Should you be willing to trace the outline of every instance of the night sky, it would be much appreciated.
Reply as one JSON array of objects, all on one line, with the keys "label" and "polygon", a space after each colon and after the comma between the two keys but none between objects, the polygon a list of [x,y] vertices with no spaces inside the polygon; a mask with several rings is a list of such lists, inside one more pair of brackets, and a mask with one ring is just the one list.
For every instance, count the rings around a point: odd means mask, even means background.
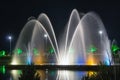
[{"label": "night sky", "polygon": [[95,0],[97,1],[87,0],[86,1],[84,0],[63,0],[64,1],[60,0],[61,1],[55,0],[47,0],[49,1],[41,0],[22,0],[24,1],[18,0],[20,1],[14,0],[3,0],[5,1],[0,1],[0,50],[4,49],[5,50],[9,50],[9,41],[7,38],[7,37],[10,33],[13,37],[12,43],[12,47],[13,49],[15,45],[18,38],[19,34],[23,27],[26,23],[27,22],[29,17],[33,16],[37,18],[40,13],[46,13],[50,19],[56,34],[58,36],[63,29],[64,31],[64,28],[68,21],[71,12],[75,7],[79,12],[86,13],[92,11],[96,12],[99,15],[103,22],[107,31],[109,38],[112,42],[113,38],[114,40],[115,38],[119,45],[120,43],[120,7],[120,3],[118,2],[107,1],[105,0],[103,1],[99,0],[101,1]]}]

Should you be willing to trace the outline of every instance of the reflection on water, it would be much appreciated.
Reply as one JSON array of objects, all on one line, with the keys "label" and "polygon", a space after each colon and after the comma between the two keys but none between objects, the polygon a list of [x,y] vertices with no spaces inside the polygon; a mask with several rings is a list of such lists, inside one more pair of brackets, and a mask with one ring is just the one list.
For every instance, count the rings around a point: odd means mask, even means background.
[{"label": "reflection on water", "polygon": [[85,76],[85,72],[76,71],[64,70],[58,70],[57,72],[57,76],[56,80],[80,80],[81,79],[84,74]]},{"label": "reflection on water", "polygon": [[11,72],[10,70],[12,80],[18,80],[18,79],[22,73],[22,71],[20,70],[12,70]]},{"label": "reflection on water", "polygon": [[37,70],[35,74],[36,77],[38,75],[40,78],[40,80],[45,80],[46,79],[46,75],[45,70]]},{"label": "reflection on water", "polygon": [[[47,70],[37,70],[33,76],[35,77],[39,77],[40,79],[38,80],[81,80],[81,79],[87,72],[80,71],[66,70],[51,70],[45,69]],[[22,72],[22,70],[9,70],[11,71],[7,71],[6,74],[2,75],[2,78],[1,76],[2,79],[0,79],[1,80],[19,80],[19,78],[23,76],[20,75],[23,74],[25,74],[25,76],[27,76],[27,77],[24,78],[28,79],[30,79],[28,78],[32,76],[30,75],[34,73],[25,72],[28,74],[26,75],[25,73]]]}]

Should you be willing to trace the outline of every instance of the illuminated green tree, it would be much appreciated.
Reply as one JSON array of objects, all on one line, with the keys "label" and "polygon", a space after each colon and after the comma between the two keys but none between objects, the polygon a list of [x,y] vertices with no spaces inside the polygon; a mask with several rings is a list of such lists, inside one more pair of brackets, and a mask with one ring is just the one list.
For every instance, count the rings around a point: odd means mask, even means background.
[{"label": "illuminated green tree", "polygon": [[52,48],[50,48],[49,51],[50,54],[54,54],[54,49]]},{"label": "illuminated green tree", "polygon": [[3,49],[1,52],[0,50],[0,56],[5,56],[5,52],[6,53]]},{"label": "illuminated green tree", "polygon": [[88,53],[95,53],[97,50],[97,48],[93,46],[92,45],[88,51]]},{"label": "illuminated green tree", "polygon": [[116,54],[117,51],[120,50],[120,48],[116,45],[112,45],[111,49],[113,54]]},{"label": "illuminated green tree", "polygon": [[34,55],[38,55],[39,52],[38,49],[34,48],[33,51]]},{"label": "illuminated green tree", "polygon": [[97,51],[97,48],[93,47],[89,50],[93,53]]},{"label": "illuminated green tree", "polygon": [[14,51],[14,52],[19,55],[23,53],[22,49],[18,48]]},{"label": "illuminated green tree", "polygon": [[4,65],[2,66],[0,66],[0,73],[5,74],[6,70]]}]

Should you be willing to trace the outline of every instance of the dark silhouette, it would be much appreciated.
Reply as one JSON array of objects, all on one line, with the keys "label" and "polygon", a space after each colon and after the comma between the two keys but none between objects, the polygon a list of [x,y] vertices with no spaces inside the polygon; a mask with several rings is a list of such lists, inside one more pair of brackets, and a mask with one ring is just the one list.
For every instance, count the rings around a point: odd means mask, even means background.
[{"label": "dark silhouette", "polygon": [[[19,80],[40,80],[40,77],[38,73],[36,73],[36,69],[35,71],[34,67],[29,67],[31,68],[22,70],[22,74],[20,75]],[[36,74],[36,75],[35,76],[35,74]]]}]

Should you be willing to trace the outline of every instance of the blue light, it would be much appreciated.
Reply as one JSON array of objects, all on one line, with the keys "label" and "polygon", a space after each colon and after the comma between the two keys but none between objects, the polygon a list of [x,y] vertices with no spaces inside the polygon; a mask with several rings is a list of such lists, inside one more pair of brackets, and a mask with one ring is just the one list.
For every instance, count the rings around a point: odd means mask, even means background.
[{"label": "blue light", "polygon": [[85,65],[85,60],[82,58],[80,58],[76,60],[77,65]]},{"label": "blue light", "polygon": [[106,60],[105,63],[105,65],[110,65],[110,64],[109,60]]},{"label": "blue light", "polygon": [[27,64],[30,65],[31,65],[31,59],[32,61],[31,57],[27,57]]}]

